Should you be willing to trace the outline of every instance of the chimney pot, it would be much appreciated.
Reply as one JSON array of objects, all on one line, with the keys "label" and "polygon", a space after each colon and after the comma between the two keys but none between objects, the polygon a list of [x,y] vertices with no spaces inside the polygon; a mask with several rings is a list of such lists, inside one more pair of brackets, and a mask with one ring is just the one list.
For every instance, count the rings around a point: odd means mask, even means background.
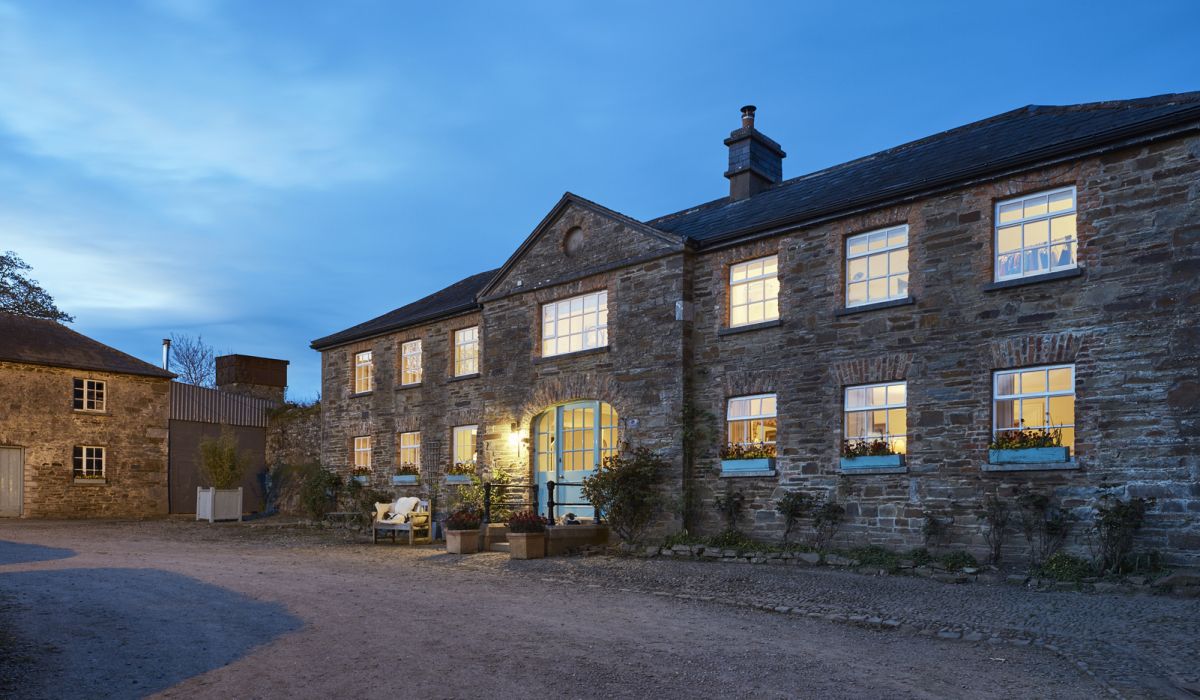
[{"label": "chimney pot", "polygon": [[742,120],[742,128],[753,128],[754,125],[756,108],[754,105],[746,105],[741,108]]}]

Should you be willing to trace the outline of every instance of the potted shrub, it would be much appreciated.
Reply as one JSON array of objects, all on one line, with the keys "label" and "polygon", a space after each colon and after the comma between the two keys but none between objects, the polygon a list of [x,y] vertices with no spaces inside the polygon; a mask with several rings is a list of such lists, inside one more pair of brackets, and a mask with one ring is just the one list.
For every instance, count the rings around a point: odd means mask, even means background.
[{"label": "potted shrub", "polygon": [[444,522],[447,552],[455,554],[471,554],[479,551],[482,519],[480,514],[472,509],[465,508],[453,512]]},{"label": "potted shrub", "polygon": [[406,485],[417,484],[419,479],[419,468],[414,464],[406,463],[398,466],[392,478],[392,483],[396,485]]},{"label": "potted shrub", "polygon": [[1015,430],[1008,430],[997,432],[989,446],[989,462],[993,464],[1018,464],[1061,463],[1070,462],[1070,448],[1062,445],[1061,430],[1057,429],[1019,427]]},{"label": "potted shrub", "polygon": [[446,473],[445,480],[447,484],[470,484],[476,473],[475,462],[459,462],[451,466]]},{"label": "potted shrub", "polygon": [[372,469],[369,467],[361,466],[352,468],[352,480],[360,484],[369,484],[372,473]]},{"label": "potted shrub", "polygon": [[212,522],[219,520],[242,520],[243,493],[240,484],[249,460],[239,452],[236,439],[228,426],[223,426],[218,438],[204,438],[199,445],[202,478],[209,484],[209,488],[197,487],[196,519]]},{"label": "potted shrub", "polygon": [[902,467],[904,463],[904,455],[896,453],[890,441],[881,438],[872,440],[865,439],[843,440],[840,462],[841,469],[848,471],[856,469],[869,469],[895,467]]},{"label": "potted shrub", "polygon": [[545,542],[548,522],[545,518],[532,511],[523,511],[510,516],[507,525],[507,540],[510,545],[510,556],[514,559],[529,559],[544,558],[546,549]]},{"label": "potted shrub", "polygon": [[765,472],[773,472],[775,468],[776,446],[772,443],[762,443],[746,444],[730,443],[721,448],[721,474],[731,474]]}]

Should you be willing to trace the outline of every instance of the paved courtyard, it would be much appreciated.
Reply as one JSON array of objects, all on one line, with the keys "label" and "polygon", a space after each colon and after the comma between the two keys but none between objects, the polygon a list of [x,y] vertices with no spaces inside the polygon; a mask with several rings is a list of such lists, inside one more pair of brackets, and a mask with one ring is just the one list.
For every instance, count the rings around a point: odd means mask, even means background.
[{"label": "paved courtyard", "polygon": [[140,523],[3,521],[0,532],[0,695],[8,697],[432,697],[885,697],[1185,697],[1200,668],[1200,601],[1138,596],[1033,593],[1003,586],[952,586],[922,579],[865,576],[828,570],[598,557],[518,562],[495,552],[459,558],[433,548],[367,544],[364,536],[347,532],[165,521]]}]

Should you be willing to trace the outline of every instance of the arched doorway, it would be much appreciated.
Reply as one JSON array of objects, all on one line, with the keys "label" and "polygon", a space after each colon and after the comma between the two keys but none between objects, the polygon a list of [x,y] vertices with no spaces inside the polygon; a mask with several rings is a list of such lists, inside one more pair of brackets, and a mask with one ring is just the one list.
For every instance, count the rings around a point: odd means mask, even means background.
[{"label": "arched doorway", "polygon": [[[570,402],[549,408],[534,418],[531,428],[534,473],[540,499],[544,502],[546,483],[551,480],[568,485],[555,487],[555,503],[584,503],[582,489],[578,484],[595,471],[604,458],[617,453],[618,417],[612,406],[601,401],[590,400]],[[594,517],[591,506],[567,505],[555,508],[555,519],[574,512],[577,517]]]}]

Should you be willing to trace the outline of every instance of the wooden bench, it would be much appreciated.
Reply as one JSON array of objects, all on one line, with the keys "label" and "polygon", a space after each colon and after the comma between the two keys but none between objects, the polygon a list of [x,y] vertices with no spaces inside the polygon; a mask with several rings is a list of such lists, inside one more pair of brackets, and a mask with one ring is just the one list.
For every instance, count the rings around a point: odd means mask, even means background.
[{"label": "wooden bench", "polygon": [[[379,507],[391,504],[376,503],[376,516],[372,523],[372,543],[377,543],[381,534],[391,533],[392,541],[396,542],[398,532],[408,532],[408,545],[414,545],[419,537],[432,543],[432,513],[430,512],[428,500],[421,500],[414,509],[405,519],[387,520],[380,519],[378,515]],[[418,536],[423,532],[424,537]]]}]

